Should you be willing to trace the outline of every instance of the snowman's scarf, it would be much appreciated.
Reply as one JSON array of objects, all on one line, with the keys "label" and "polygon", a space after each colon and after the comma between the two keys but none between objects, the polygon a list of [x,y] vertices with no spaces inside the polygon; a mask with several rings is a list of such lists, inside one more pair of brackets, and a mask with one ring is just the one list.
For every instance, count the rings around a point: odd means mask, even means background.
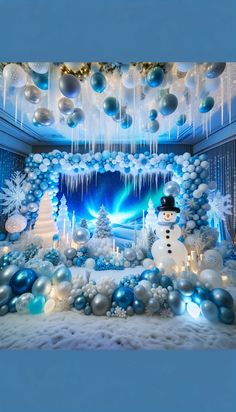
[{"label": "snowman's scarf", "polygon": [[165,226],[172,230],[174,229],[175,223],[162,222],[158,222],[158,225],[163,226]]}]

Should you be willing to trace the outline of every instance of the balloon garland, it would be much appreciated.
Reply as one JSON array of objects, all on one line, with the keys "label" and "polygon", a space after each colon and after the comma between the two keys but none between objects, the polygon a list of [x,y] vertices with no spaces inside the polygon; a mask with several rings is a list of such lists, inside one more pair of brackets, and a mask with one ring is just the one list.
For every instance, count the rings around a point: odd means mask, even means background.
[{"label": "balloon garland", "polygon": [[[118,171],[124,175],[128,175],[137,182],[142,182],[143,177],[147,175],[156,175],[161,174],[165,176],[169,173],[173,180],[168,185],[166,191],[166,195],[170,195],[177,196],[177,204],[182,208],[183,212],[188,211],[186,217],[182,216],[182,221],[189,231],[208,225],[207,218],[207,212],[209,208],[207,191],[208,187],[207,183],[209,163],[205,154],[192,156],[188,153],[181,155],[175,155],[174,153],[164,154],[137,153],[131,154],[120,152],[112,152],[106,151],[94,153],[91,152],[83,154],[79,153],[74,154],[55,150],[49,153],[30,154],[26,159],[25,168],[27,187],[25,200],[23,201],[21,211],[28,221],[34,222],[37,216],[38,205],[45,191],[49,191],[51,197],[54,205],[54,210],[55,216],[57,211],[57,195],[60,173],[73,179],[83,178],[85,176],[92,176],[93,172],[104,173],[107,171],[113,172]],[[84,118],[81,109],[76,109],[80,118],[79,122]],[[176,192],[178,184],[180,187],[180,192]],[[75,122],[75,117],[71,119]]]}]

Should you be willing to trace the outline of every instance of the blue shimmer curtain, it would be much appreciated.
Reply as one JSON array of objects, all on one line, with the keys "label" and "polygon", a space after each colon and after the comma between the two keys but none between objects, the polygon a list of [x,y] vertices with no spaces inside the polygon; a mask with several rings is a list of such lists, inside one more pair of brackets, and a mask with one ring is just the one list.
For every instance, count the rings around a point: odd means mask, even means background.
[{"label": "blue shimmer curtain", "polygon": [[229,194],[231,195],[233,208],[232,209],[232,215],[226,217],[226,222],[227,232],[222,226],[222,233],[225,238],[228,232],[232,240],[234,240],[236,235],[236,139],[227,143],[207,151],[207,154],[209,158],[210,166],[210,174],[209,179],[217,181],[217,187],[223,195]]},{"label": "blue shimmer curtain", "polygon": [[[24,169],[24,164],[25,158],[22,156],[8,151],[0,148],[0,190],[3,186],[4,188],[4,183],[5,179],[7,179],[11,177],[12,173],[13,173],[18,170],[19,171],[23,171]],[[0,207],[0,231],[4,230],[4,226],[6,218],[6,215],[3,215],[1,205]]]}]

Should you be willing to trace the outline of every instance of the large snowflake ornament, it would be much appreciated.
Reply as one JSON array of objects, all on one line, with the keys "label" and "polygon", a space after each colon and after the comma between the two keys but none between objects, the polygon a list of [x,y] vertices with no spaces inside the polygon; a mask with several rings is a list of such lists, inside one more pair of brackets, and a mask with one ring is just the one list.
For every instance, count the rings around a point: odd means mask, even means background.
[{"label": "large snowflake ornament", "polygon": [[0,204],[2,207],[2,213],[7,215],[11,215],[18,212],[22,204],[22,202],[25,198],[25,192],[26,184],[25,175],[17,170],[10,178],[5,180],[5,188],[1,188],[3,193],[0,193]]},{"label": "large snowflake ornament", "polygon": [[211,208],[208,213],[209,218],[212,219],[217,218],[225,222],[227,214],[228,215],[232,215],[232,207],[231,198],[230,194],[224,195],[219,191],[210,192],[208,196],[209,204]]}]

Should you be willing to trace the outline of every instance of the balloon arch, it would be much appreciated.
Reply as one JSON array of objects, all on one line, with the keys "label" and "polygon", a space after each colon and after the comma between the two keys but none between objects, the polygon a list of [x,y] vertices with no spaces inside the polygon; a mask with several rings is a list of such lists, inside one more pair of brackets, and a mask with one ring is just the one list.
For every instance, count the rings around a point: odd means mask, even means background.
[{"label": "balloon arch", "polygon": [[187,226],[189,231],[208,225],[207,212],[209,209],[207,193],[208,187],[207,183],[209,163],[205,154],[192,156],[187,152],[182,155],[175,155],[174,153],[164,154],[151,154],[148,152],[131,154],[120,152],[112,152],[106,151],[94,153],[90,152],[82,154],[62,152],[54,149],[51,153],[31,154],[27,157],[25,162],[26,184],[26,195],[21,208],[21,213],[24,214],[29,222],[34,223],[37,216],[38,206],[41,198],[45,191],[49,191],[54,207],[54,212],[56,217],[58,200],[57,197],[60,174],[64,177],[71,190],[76,190],[79,183],[88,182],[91,177],[96,173],[102,173],[119,171],[123,175],[125,180],[132,179],[137,187],[141,187],[142,183],[148,178],[151,183],[153,178],[157,181],[158,176],[171,177],[171,180],[179,184],[180,189],[177,197],[177,193],[173,193],[176,198],[176,203],[181,209],[181,223]]}]

